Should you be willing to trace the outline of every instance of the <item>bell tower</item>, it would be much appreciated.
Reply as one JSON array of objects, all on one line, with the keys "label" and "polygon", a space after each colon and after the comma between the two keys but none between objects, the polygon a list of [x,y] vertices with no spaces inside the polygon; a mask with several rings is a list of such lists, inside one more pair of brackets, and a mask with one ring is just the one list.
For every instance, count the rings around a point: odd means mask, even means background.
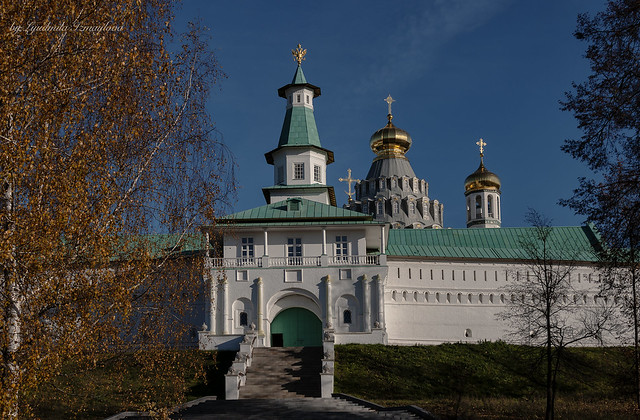
[{"label": "bell tower", "polygon": [[307,51],[298,44],[297,48],[292,53],[297,66],[292,82],[278,89],[278,95],[287,101],[285,116],[277,148],[265,154],[266,162],[274,166],[274,185],[263,189],[263,193],[268,204],[294,197],[299,197],[327,204],[336,205],[334,188],[326,185],[326,166],[334,161],[333,151],[322,148],[313,112],[313,100],[321,94],[320,88],[307,82],[301,66]]},{"label": "bell tower", "polygon": [[467,216],[467,228],[497,228],[501,227],[501,182],[498,176],[485,168],[483,160],[484,156],[484,147],[488,144],[482,139],[475,143],[479,146],[480,154],[480,165],[477,170],[465,179],[466,214]]}]

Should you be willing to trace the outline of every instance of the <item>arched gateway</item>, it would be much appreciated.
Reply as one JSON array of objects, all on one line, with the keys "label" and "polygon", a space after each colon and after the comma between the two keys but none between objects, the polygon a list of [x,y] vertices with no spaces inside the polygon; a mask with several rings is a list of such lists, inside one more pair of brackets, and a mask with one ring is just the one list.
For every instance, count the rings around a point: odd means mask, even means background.
[{"label": "arched gateway", "polygon": [[306,309],[298,307],[293,307],[284,310],[279,313],[271,323],[271,347],[278,347],[322,346],[322,323],[314,313]]}]

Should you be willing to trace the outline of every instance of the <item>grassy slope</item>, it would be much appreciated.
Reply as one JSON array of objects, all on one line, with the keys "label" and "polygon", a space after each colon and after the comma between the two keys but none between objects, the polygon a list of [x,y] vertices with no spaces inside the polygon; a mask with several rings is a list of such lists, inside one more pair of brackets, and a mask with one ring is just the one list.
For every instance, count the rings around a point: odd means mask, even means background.
[{"label": "grassy slope", "polygon": [[[535,418],[540,416],[544,407],[544,377],[535,350],[501,343],[484,343],[476,345],[450,344],[435,346],[404,347],[373,345],[352,345],[336,346],[336,367],[335,390],[387,405],[416,404],[445,418],[475,418],[498,419]],[[561,417],[584,420],[606,418],[632,418],[632,378],[627,374],[631,357],[628,349],[611,348],[570,349],[565,369],[560,373],[557,410]],[[125,376],[112,373],[112,366],[107,364],[84,370],[79,374],[74,366],[57,382],[41,389],[39,393],[29,398],[36,416],[49,419],[84,418],[102,418],[128,409],[153,408],[135,403],[138,397],[156,386],[146,381],[137,365],[125,366]],[[175,404],[207,395],[224,396],[224,375],[231,363],[234,353],[189,351],[178,356],[175,368],[183,373],[184,383],[175,385],[186,391],[182,398],[175,399],[170,391],[164,394],[165,403]]]},{"label": "grassy slope", "polygon": [[[437,346],[418,346],[414,347],[346,345],[336,347],[336,391],[353,395],[385,405],[416,404],[443,417],[508,418],[536,418],[544,413],[544,376],[537,349],[509,345],[499,342],[473,345],[465,344],[448,344]],[[626,375],[629,357],[627,349],[612,348],[568,349],[565,367],[559,375],[557,411],[563,418],[623,418],[631,413],[631,378]]]}]

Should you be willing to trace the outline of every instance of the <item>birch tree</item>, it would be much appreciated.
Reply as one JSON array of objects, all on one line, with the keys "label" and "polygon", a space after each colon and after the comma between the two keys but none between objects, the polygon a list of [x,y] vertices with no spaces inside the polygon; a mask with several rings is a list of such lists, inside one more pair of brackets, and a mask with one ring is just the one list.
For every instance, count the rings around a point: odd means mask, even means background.
[{"label": "birch tree", "polygon": [[[213,223],[233,191],[229,177],[229,161],[204,108],[210,87],[224,76],[197,27],[179,37],[172,28],[173,2],[167,0],[131,1],[3,1],[0,37],[0,305],[0,417],[9,419],[31,413],[25,397],[55,376],[66,362],[97,361],[107,351],[162,351],[184,331],[178,326],[193,295],[194,277],[181,272],[179,257],[201,222]],[[197,275],[197,260],[189,260]],[[181,46],[174,54],[169,45]]]},{"label": "birch tree", "polygon": [[576,264],[578,253],[572,256],[570,244],[559,242],[559,238],[555,236],[549,220],[532,209],[525,218],[532,227],[527,235],[520,237],[519,245],[521,250],[522,270],[514,273],[511,284],[504,289],[510,297],[506,310],[498,316],[509,324],[510,335],[516,342],[528,344],[541,350],[540,359],[544,365],[545,383],[545,419],[549,420],[554,418],[557,383],[557,374],[562,364],[566,347],[586,342],[591,344],[600,342],[610,317],[610,311],[600,297],[598,305],[588,305],[582,298],[584,291],[577,291],[574,287]]}]

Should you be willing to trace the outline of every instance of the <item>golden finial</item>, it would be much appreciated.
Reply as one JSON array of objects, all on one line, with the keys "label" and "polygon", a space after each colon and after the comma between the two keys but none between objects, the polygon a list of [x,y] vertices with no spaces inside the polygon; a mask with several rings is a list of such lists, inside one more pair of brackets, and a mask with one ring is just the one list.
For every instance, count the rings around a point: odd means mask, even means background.
[{"label": "golden finial", "polygon": [[481,137],[478,142],[475,143],[479,146],[480,153],[480,157],[483,157],[484,148],[487,144]]},{"label": "golden finial", "polygon": [[300,65],[303,60],[305,60],[305,56],[307,51],[306,49],[302,49],[301,44],[298,44],[296,49],[294,50],[292,49],[291,51],[293,55],[295,61]]},{"label": "golden finial", "polygon": [[351,196],[355,194],[355,192],[352,192],[351,187],[353,183],[360,182],[360,180],[358,179],[353,179],[351,176],[351,169],[348,169],[348,177],[346,178],[339,178],[340,183],[341,182],[347,182],[348,184],[348,191],[344,191],[348,196],[348,202],[350,203],[353,201]]},{"label": "golden finial", "polygon": [[387,102],[388,106],[388,114],[387,116],[390,123],[392,119],[393,119],[391,105],[391,104],[396,101],[391,97],[390,93],[387,98],[386,97],[385,102]]}]

